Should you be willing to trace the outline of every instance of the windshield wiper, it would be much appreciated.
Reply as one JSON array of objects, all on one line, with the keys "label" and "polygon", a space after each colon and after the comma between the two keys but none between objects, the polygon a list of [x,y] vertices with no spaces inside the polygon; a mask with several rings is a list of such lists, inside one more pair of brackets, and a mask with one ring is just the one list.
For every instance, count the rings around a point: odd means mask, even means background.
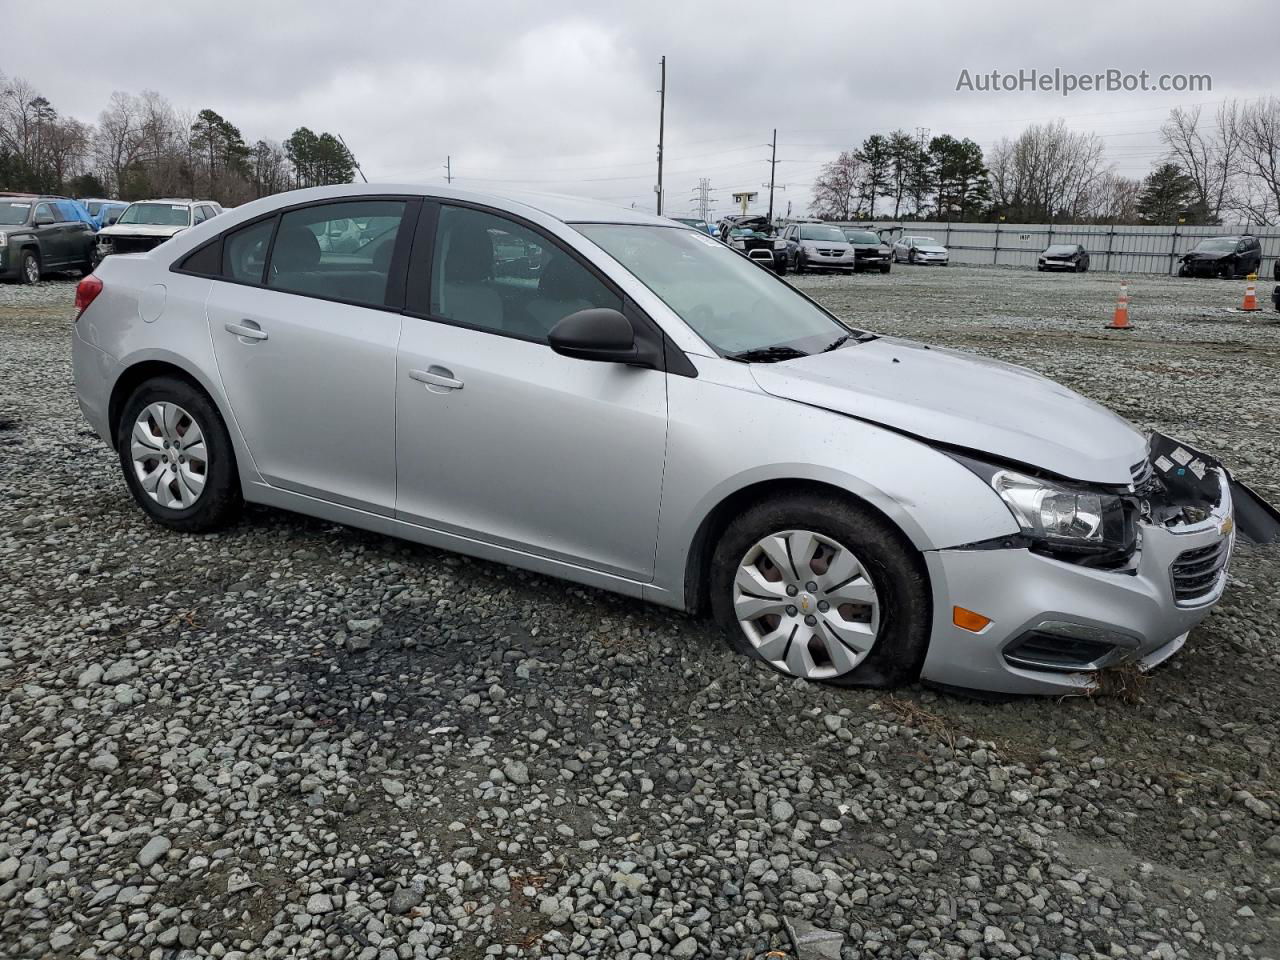
[{"label": "windshield wiper", "polygon": [[829,344],[823,348],[821,352],[830,352],[839,348],[849,341],[852,336],[849,334],[842,334]]},{"label": "windshield wiper", "polygon": [[782,345],[765,346],[726,355],[727,359],[742,362],[776,362],[809,356],[810,355],[793,347]]}]

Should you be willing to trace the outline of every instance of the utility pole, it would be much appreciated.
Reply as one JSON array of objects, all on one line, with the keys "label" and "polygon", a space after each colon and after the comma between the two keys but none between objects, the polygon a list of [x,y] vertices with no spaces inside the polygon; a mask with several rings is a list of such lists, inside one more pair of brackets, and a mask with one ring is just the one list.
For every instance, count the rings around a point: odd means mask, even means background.
[{"label": "utility pole", "polygon": [[664,55],[660,62],[661,74],[659,136],[657,158],[656,212],[660,216],[663,211],[663,163],[665,114],[666,66],[666,59]]},{"label": "utility pole", "polygon": [[771,169],[769,187],[768,219],[771,225],[773,220],[774,204],[774,194],[776,167],[776,163],[777,131],[774,127],[771,145]]},{"label": "utility pole", "polygon": [[447,156],[445,165],[446,173],[446,180],[450,185],[452,180],[451,165],[451,156]]},{"label": "utility pole", "polygon": [[358,162],[350,150],[341,134],[338,134],[338,139],[351,158],[353,164],[365,184],[369,182]]}]

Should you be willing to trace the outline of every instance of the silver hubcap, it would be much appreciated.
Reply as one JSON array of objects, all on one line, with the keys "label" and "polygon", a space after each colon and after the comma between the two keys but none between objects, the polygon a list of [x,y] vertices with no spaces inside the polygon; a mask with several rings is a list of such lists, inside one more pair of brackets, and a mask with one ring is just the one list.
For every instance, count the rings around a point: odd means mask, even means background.
[{"label": "silver hubcap", "polygon": [[155,501],[166,508],[179,509],[190,507],[201,496],[207,480],[209,465],[205,439],[199,425],[189,413],[175,403],[157,402],[149,405],[142,411],[133,425],[131,441],[131,456],[135,474],[142,488]]},{"label": "silver hubcap", "polygon": [[31,283],[35,283],[39,281],[40,277],[40,271],[38,262],[33,258],[27,258],[25,264],[27,280]]},{"label": "silver hubcap", "polygon": [[879,597],[863,565],[849,549],[834,540],[811,531],[791,530],[768,535],[747,550],[735,578],[733,602],[739,625],[753,648],[776,668],[805,679],[827,679],[847,673],[862,663],[875,644],[880,622]]}]

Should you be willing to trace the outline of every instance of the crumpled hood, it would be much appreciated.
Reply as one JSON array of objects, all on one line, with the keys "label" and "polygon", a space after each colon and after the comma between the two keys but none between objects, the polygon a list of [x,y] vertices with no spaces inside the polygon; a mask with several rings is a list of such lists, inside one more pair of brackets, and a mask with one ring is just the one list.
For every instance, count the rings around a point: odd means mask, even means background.
[{"label": "crumpled hood", "polygon": [[921,252],[936,253],[947,253],[947,249],[940,245],[916,245],[914,249]]},{"label": "crumpled hood", "polygon": [[98,234],[102,237],[129,236],[170,238],[188,228],[186,226],[166,225],[134,224],[118,224],[101,229]]},{"label": "crumpled hood", "polygon": [[1112,485],[1132,483],[1131,466],[1146,458],[1146,438],[1122,417],[1060,385],[1024,368],[960,352],[892,338],[879,339],[781,363],[751,365],[759,388],[772,395],[874,422],[918,437],[1031,465],[1069,479]]},{"label": "crumpled hood", "polygon": [[1184,255],[1181,259],[1192,261],[1215,261],[1224,259],[1233,255],[1234,251],[1193,251]]}]

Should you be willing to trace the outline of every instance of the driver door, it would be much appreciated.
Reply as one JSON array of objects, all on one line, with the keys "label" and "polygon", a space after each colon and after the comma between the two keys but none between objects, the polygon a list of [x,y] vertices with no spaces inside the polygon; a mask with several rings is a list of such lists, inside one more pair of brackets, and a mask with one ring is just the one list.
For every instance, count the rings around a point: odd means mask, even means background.
[{"label": "driver door", "polygon": [[[409,305],[400,340],[396,377],[396,517],[424,526],[642,582],[652,579],[667,429],[666,374],[661,371],[564,357],[550,350],[546,333],[565,315],[591,307],[624,308],[623,298],[580,259],[531,225],[476,208],[443,204],[429,216],[425,207],[410,266]],[[538,250],[528,269],[514,269],[508,255],[515,249]]]}]

